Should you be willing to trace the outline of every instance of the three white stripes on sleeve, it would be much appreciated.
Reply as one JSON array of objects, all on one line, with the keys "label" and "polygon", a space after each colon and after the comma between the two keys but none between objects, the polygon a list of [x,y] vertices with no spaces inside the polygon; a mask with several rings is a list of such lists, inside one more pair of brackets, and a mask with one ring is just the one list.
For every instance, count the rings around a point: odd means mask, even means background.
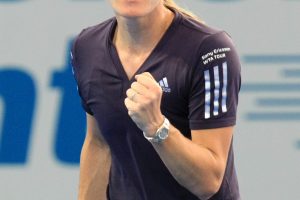
[{"label": "three white stripes on sleeve", "polygon": [[[214,93],[213,106],[213,113],[212,111],[213,116],[218,116],[219,114],[219,110],[220,104],[221,102],[221,109],[223,113],[227,112],[227,107],[226,103],[227,99],[227,62],[222,63],[223,81],[223,85],[221,95],[221,100],[219,100],[220,98],[220,85],[221,87],[220,80],[220,70],[219,66],[215,66],[213,69],[213,77],[210,76],[210,74],[209,70],[205,70],[204,72],[205,88],[205,111],[204,115],[205,119],[207,119],[211,118],[211,105],[212,101],[211,96],[212,96],[212,92]],[[212,81],[214,81],[214,87],[215,85],[213,92],[211,89]]]}]

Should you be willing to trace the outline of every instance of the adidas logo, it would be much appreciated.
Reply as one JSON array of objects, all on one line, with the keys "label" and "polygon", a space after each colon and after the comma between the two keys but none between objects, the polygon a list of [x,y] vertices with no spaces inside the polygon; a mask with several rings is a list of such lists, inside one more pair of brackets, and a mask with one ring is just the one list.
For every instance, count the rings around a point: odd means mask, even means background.
[{"label": "adidas logo", "polygon": [[158,82],[161,87],[163,91],[163,92],[170,93],[171,92],[171,88],[169,87],[168,82],[166,77],[163,78],[163,79]]}]

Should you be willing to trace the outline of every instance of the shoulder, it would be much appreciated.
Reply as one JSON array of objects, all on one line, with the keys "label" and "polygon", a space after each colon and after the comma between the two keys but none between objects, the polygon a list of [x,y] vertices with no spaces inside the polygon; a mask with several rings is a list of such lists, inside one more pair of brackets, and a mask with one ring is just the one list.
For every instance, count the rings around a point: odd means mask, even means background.
[{"label": "shoulder", "polygon": [[73,59],[76,63],[80,65],[80,61],[84,61],[91,57],[96,52],[100,51],[101,53],[101,50],[106,48],[106,43],[108,40],[109,34],[112,27],[115,22],[115,18],[111,18],[99,24],[85,28],[74,38],[72,47],[72,51]]},{"label": "shoulder", "polygon": [[209,25],[204,22],[198,21],[194,19],[189,18],[182,16],[182,22],[181,24],[191,32],[194,32],[196,34],[198,33],[199,35],[206,36],[213,35],[219,32],[222,32],[222,30],[215,27]]},{"label": "shoulder", "polygon": [[90,37],[96,33],[99,34],[99,33],[109,31],[110,28],[113,23],[114,23],[115,19],[116,18],[110,18],[100,23],[83,29],[78,36],[78,38],[86,38]]},{"label": "shoulder", "polygon": [[79,49],[80,47],[81,46],[90,45],[95,44],[96,41],[104,41],[103,39],[108,35],[111,28],[115,21],[115,18],[111,18],[98,24],[93,26],[88,27],[84,29],[76,36],[74,41],[74,45],[78,46]]},{"label": "shoulder", "polygon": [[202,65],[201,69],[205,68],[209,66],[225,60],[229,58],[237,60],[239,59],[236,50],[236,48],[230,36],[226,31],[213,27],[201,22],[188,18],[181,16],[179,26],[176,31],[176,36],[174,40],[176,43],[176,47],[180,46],[183,52],[188,54],[187,58],[192,61],[190,66],[197,66]]},{"label": "shoulder", "polygon": [[211,46],[222,46],[227,45],[234,46],[230,35],[224,30],[213,27],[204,23],[205,22],[200,22],[195,20],[184,17],[183,18],[181,25],[182,23],[182,29],[186,32],[187,36],[190,36],[188,38],[192,39],[195,43],[197,43],[199,48],[203,50],[210,47]]},{"label": "shoulder", "polygon": [[93,62],[99,54],[105,52],[101,50],[106,49],[106,44],[109,33],[113,24],[114,24],[115,18],[111,18],[101,23],[84,29],[74,38],[73,43],[71,50],[71,56],[73,69],[76,77],[79,81],[79,74],[81,78],[82,77],[86,78],[88,77],[84,77],[91,73],[93,66]]}]

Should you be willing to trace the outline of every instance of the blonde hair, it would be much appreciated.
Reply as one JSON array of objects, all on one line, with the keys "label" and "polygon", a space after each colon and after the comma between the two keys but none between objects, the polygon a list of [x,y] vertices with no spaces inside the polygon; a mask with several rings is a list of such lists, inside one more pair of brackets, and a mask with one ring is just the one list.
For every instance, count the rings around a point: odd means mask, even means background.
[{"label": "blonde hair", "polygon": [[186,17],[197,21],[202,23],[204,22],[200,19],[193,13],[187,10],[182,8],[176,4],[173,0],[163,0],[164,2],[164,6],[172,10],[174,10],[180,13],[184,16]]}]

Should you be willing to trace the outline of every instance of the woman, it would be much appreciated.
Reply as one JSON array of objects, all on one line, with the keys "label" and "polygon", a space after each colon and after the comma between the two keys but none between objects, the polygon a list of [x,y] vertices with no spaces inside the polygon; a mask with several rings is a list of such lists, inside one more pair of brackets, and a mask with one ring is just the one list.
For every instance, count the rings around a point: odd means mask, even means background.
[{"label": "woman", "polygon": [[172,0],[109,0],[116,16],[96,26],[85,29],[76,39],[72,50],[74,70],[83,106],[87,114],[87,133],[81,155],[79,200],[107,199],[114,200],[182,200],[211,199],[234,200],[240,199],[233,158],[232,141],[233,130],[236,120],[236,113],[240,83],[240,63],[231,40],[225,32],[213,29],[203,24],[192,15],[179,8]]}]

